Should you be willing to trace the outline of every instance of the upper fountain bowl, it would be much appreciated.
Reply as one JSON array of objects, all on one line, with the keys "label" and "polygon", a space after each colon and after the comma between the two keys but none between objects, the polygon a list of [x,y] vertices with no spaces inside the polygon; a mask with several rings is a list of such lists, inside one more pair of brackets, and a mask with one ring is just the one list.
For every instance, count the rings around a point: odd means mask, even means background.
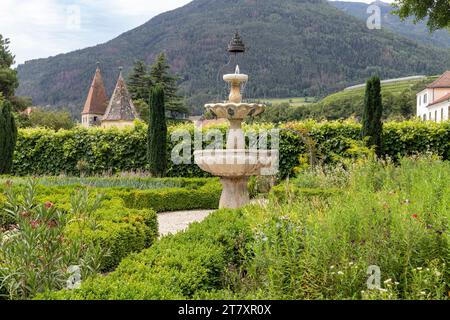
[{"label": "upper fountain bowl", "polygon": [[242,120],[248,117],[253,117],[258,115],[264,112],[265,106],[261,104],[257,104],[253,103],[250,104],[246,103],[234,103],[229,102],[225,103],[208,104],[205,106],[207,111],[208,111],[216,117],[219,118],[231,120]]},{"label": "upper fountain bowl", "polygon": [[248,75],[235,73],[236,74],[227,74],[223,76],[224,81],[234,83],[242,83],[247,82],[249,78]]}]

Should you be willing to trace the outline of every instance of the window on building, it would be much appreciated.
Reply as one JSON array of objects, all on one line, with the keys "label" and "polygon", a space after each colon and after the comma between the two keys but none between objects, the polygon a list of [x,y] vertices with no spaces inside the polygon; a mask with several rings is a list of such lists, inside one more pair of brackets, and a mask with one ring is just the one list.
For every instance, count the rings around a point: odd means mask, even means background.
[{"label": "window on building", "polygon": [[442,108],[441,111],[441,117],[440,118],[441,122],[444,121],[444,108]]},{"label": "window on building", "polygon": [[426,121],[427,119],[427,117],[425,113],[423,116],[423,120]]},{"label": "window on building", "polygon": [[424,97],[424,104],[427,104],[427,94],[425,94]]},{"label": "window on building", "polygon": [[421,106],[421,99],[419,95],[418,100],[418,105]]},{"label": "window on building", "polygon": [[98,117],[96,116],[94,116],[94,122],[97,122],[98,121]]},{"label": "window on building", "polygon": [[438,112],[436,109],[435,114],[435,120],[437,123],[438,119]]},{"label": "window on building", "polygon": [[432,118],[432,114],[433,113],[429,112],[429,119],[431,122]]}]

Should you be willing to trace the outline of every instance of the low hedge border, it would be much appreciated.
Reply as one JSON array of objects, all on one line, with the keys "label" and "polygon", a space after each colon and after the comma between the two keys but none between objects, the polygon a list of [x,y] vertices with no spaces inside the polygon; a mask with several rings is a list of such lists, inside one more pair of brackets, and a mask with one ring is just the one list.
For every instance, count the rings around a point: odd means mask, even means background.
[{"label": "low hedge border", "polygon": [[223,279],[224,270],[231,265],[238,265],[242,259],[242,253],[252,238],[252,232],[241,211],[220,210],[213,214],[201,223],[194,224],[185,232],[164,238],[148,249],[138,254],[133,254],[123,260],[117,269],[106,277],[100,276],[90,279],[83,283],[80,289],[71,291],[65,290],[57,292],[49,292],[38,295],[35,300],[161,300],[188,299],[220,289]]},{"label": "low hedge border", "polygon": [[175,188],[155,190],[112,191],[108,194],[112,195],[116,195],[123,199],[127,207],[136,209],[151,208],[158,212],[165,212],[185,210],[208,209],[218,209],[222,188],[218,182],[216,183],[209,183],[206,185],[197,189],[191,189]]}]

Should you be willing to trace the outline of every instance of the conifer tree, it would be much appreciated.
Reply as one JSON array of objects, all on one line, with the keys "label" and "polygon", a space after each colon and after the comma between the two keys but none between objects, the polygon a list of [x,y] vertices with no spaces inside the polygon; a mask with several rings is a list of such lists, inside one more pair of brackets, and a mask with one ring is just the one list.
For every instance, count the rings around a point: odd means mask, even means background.
[{"label": "conifer tree", "polygon": [[156,60],[156,62],[151,67],[150,75],[153,83],[156,84],[160,84],[163,88],[165,93],[166,109],[172,112],[187,113],[188,111],[186,107],[184,107],[182,99],[177,93],[178,89],[177,82],[180,79],[170,73],[170,66],[167,62],[166,55],[163,53],[161,53]]},{"label": "conifer tree", "polygon": [[2,99],[0,94],[0,174],[10,174],[12,167],[13,159],[17,138],[17,130],[14,117],[12,113],[11,106],[10,102]]},{"label": "conifer tree", "polygon": [[135,62],[132,72],[129,77],[128,82],[128,88],[130,93],[133,100],[142,100],[146,101],[148,99],[149,93],[152,87],[152,82],[149,73],[148,67],[143,60],[139,60]]},{"label": "conifer tree", "polygon": [[382,134],[383,123],[382,125],[383,108],[381,92],[381,82],[379,77],[373,77],[367,81],[366,88],[364,109],[363,118],[362,137],[367,139],[367,145],[370,147],[374,147],[378,156],[381,156]]},{"label": "conifer tree", "polygon": [[9,39],[4,39],[0,33],[0,93],[8,100],[14,96],[15,89],[19,86],[17,72],[10,67],[14,64],[14,57],[9,49]]},{"label": "conifer tree", "polygon": [[161,85],[157,84],[151,91],[149,104],[150,108],[149,126],[148,133],[148,160],[151,174],[155,177],[164,177],[167,169],[167,151],[166,147],[167,139],[167,128],[165,110],[165,94],[164,89]]}]

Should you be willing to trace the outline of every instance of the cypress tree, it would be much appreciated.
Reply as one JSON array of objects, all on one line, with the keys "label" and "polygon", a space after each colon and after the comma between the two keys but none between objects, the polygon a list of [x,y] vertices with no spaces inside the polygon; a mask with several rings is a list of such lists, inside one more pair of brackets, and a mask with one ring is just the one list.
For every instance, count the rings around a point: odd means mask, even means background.
[{"label": "cypress tree", "polygon": [[149,105],[150,110],[148,136],[148,158],[151,174],[156,177],[164,177],[167,169],[167,128],[165,111],[165,95],[164,88],[158,84],[151,91]]},{"label": "cypress tree", "polygon": [[15,148],[17,139],[17,130],[14,117],[11,111],[11,105],[9,101],[2,101],[0,96],[0,174],[9,174],[12,168],[13,158]]},{"label": "cypress tree", "polygon": [[379,77],[373,77],[367,81],[366,87],[364,108],[363,117],[362,138],[367,139],[367,145],[370,147],[375,147],[376,155],[381,156],[382,136],[382,130],[383,126],[382,121],[383,109],[381,91],[381,82]]}]

